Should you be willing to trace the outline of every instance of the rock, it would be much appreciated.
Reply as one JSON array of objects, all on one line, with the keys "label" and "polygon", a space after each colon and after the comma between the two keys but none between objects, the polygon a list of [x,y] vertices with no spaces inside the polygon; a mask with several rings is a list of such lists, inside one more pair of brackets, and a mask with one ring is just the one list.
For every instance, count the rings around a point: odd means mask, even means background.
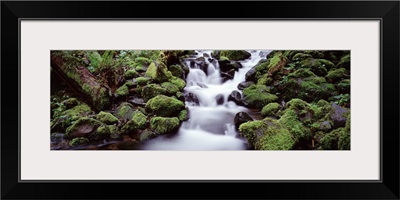
[{"label": "rock", "polygon": [[240,92],[239,92],[235,90],[233,91],[232,91],[230,95],[228,97],[228,101],[232,101],[236,103],[238,105],[242,105],[241,99],[242,99]]},{"label": "rock", "polygon": [[226,80],[231,80],[233,79],[235,74],[235,70],[233,69],[230,70],[226,72],[220,71],[220,75],[222,79],[223,77],[223,82],[228,81]]},{"label": "rock", "polygon": [[185,101],[192,103],[196,104],[194,105],[199,105],[199,100],[196,95],[195,95],[192,93],[188,93],[184,95],[185,99]]},{"label": "rock", "polygon": [[263,119],[265,120],[259,120],[247,122],[240,125],[239,128],[240,135],[246,138],[248,142],[249,146],[257,150],[288,150],[292,149],[295,143],[288,129],[282,126],[280,122],[274,119],[268,118]]},{"label": "rock", "polygon": [[96,119],[106,124],[110,124],[109,125],[113,124],[118,123],[118,119],[110,113],[108,112],[101,111],[97,114]]},{"label": "rock", "polygon": [[337,88],[340,93],[346,94],[350,94],[350,79],[345,79],[341,81],[337,84]]},{"label": "rock", "polygon": [[327,70],[325,66],[319,62],[319,59],[309,58],[300,62],[300,65],[304,68],[308,68],[315,74],[319,76],[323,76],[327,75]]},{"label": "rock", "polygon": [[69,143],[70,146],[74,147],[82,145],[90,143],[88,142],[90,141],[86,138],[82,137],[76,137],[78,138],[73,138]]},{"label": "rock", "polygon": [[332,108],[330,114],[330,119],[332,120],[333,124],[333,126],[335,129],[340,127],[344,127],[346,124],[347,117],[349,113],[350,112],[346,109],[341,107],[334,103],[332,103]]},{"label": "rock", "polygon": [[121,132],[126,134],[129,133],[133,133],[137,131],[139,129],[144,129],[146,126],[147,118],[142,112],[138,111],[134,111],[132,114],[132,119],[127,122],[121,129]]},{"label": "rock", "polygon": [[139,86],[143,86],[148,84],[152,82],[152,79],[148,77],[139,77],[135,79],[133,79],[133,82],[137,84]]},{"label": "rock", "polygon": [[215,98],[217,105],[222,105],[224,102],[224,96],[222,94],[218,94]]},{"label": "rock", "polygon": [[348,55],[343,56],[340,60],[338,64],[337,63],[336,68],[344,68],[348,70],[350,70],[350,54],[346,54]]},{"label": "rock", "polygon": [[142,142],[156,137],[157,135],[157,133],[151,130],[147,129],[145,129],[140,135],[140,139],[138,139]]},{"label": "rock", "polygon": [[183,110],[179,113],[178,118],[180,121],[185,121],[189,119],[188,109],[186,106],[185,110]]},{"label": "rock", "polygon": [[165,89],[167,94],[171,96],[176,94],[179,90],[179,88],[174,84],[169,82],[165,82],[161,84],[161,87]]},{"label": "rock", "polygon": [[274,103],[270,103],[263,107],[261,111],[261,115],[264,117],[274,117],[279,110],[279,104],[275,102]]},{"label": "rock", "polygon": [[136,70],[132,69],[131,70],[127,70],[124,75],[125,77],[125,79],[131,79],[138,76],[138,72],[137,74]]},{"label": "rock", "polygon": [[152,130],[159,134],[164,134],[171,133],[179,128],[180,123],[178,118],[176,117],[171,118],[159,117],[153,117],[150,121],[150,126]]},{"label": "rock", "polygon": [[141,106],[145,106],[146,104],[143,98],[137,97],[138,96],[135,96],[131,97],[129,100],[128,98],[128,102],[134,104],[132,105]]},{"label": "rock", "polygon": [[128,86],[124,84],[124,85],[120,87],[114,92],[114,96],[117,98],[121,98],[126,97],[129,95],[129,90]]},{"label": "rock", "polygon": [[168,81],[170,82],[178,87],[179,90],[181,91],[185,88],[186,84],[186,82],[182,79],[177,77],[173,77]]},{"label": "rock", "polygon": [[150,99],[158,95],[163,95],[167,94],[167,89],[164,88],[157,84],[149,84],[145,86],[144,86],[141,93],[144,100],[146,102]]},{"label": "rock", "polygon": [[269,103],[275,102],[278,98],[275,94],[270,94],[268,89],[266,86],[262,85],[252,85],[249,87],[244,89],[243,92],[243,97],[242,102],[247,106],[251,108],[255,108],[260,109]]},{"label": "rock", "polygon": [[334,69],[330,70],[328,74],[325,77],[328,82],[332,83],[336,83],[341,81],[341,80],[346,78],[350,76],[348,76],[348,71],[344,68],[340,68],[338,69]]},{"label": "rock", "polygon": [[248,81],[253,81],[253,82],[257,80],[255,80],[256,74],[256,66],[252,67],[245,75],[245,80]]},{"label": "rock", "polygon": [[248,52],[244,50],[224,50],[220,51],[220,56],[226,57],[230,60],[238,61],[241,60],[245,60],[251,57],[251,54]]},{"label": "rock", "polygon": [[212,57],[218,59],[220,58],[220,51],[213,51],[211,54]]},{"label": "rock", "polygon": [[170,72],[171,72],[173,76],[181,78],[185,77],[184,76],[184,72],[181,66],[179,65],[170,65],[168,68]]},{"label": "rock", "polygon": [[70,109],[74,107],[79,104],[78,100],[75,98],[70,98],[65,100],[61,103],[65,106],[66,109]]},{"label": "rock", "polygon": [[81,117],[86,116],[91,113],[92,113],[91,109],[87,104],[83,103],[79,103],[79,105],[77,105],[69,109],[65,110],[61,108],[55,110],[53,115],[53,119],[50,127],[52,132],[56,132],[57,131],[61,132],[65,132],[66,128],[73,124],[73,123]]},{"label": "rock", "polygon": [[62,133],[52,133],[50,139],[51,139],[51,143],[54,144],[60,143],[62,140],[66,139],[66,135]]},{"label": "rock", "polygon": [[218,62],[220,67],[220,71],[224,72],[231,71],[229,70],[234,69],[236,71],[238,71],[240,67],[241,69],[243,66],[242,67],[241,63],[235,61],[223,60],[219,60]]},{"label": "rock", "polygon": [[165,82],[169,80],[172,76],[171,72],[169,71],[165,64],[161,62],[160,63],[156,63],[152,62],[146,72],[146,76],[147,76],[156,81],[159,83]]},{"label": "rock", "polygon": [[116,109],[114,115],[118,118],[122,120],[130,120],[132,118],[132,114],[134,111],[133,107],[130,103],[124,102],[123,101]]},{"label": "rock", "polygon": [[250,81],[245,81],[240,83],[239,83],[237,87],[239,88],[237,89],[244,90],[246,88],[247,88],[255,84],[254,82]]},{"label": "rock", "polygon": [[251,121],[253,121],[253,119],[245,112],[240,112],[236,114],[234,118],[234,123],[236,128],[238,129],[241,124]]},{"label": "rock", "polygon": [[332,127],[329,121],[323,121],[325,122],[320,123],[319,129],[323,131],[330,131]]},{"label": "rock", "polygon": [[168,97],[164,95],[159,95],[149,100],[146,104],[146,110],[158,116],[167,117],[179,116],[178,115],[181,110],[185,109],[185,107],[184,103],[172,97]]},{"label": "rock", "polygon": [[70,138],[83,137],[87,137],[92,133],[100,126],[103,124],[99,121],[91,118],[85,117],[83,117],[78,120],[72,125],[66,129],[66,135]]}]

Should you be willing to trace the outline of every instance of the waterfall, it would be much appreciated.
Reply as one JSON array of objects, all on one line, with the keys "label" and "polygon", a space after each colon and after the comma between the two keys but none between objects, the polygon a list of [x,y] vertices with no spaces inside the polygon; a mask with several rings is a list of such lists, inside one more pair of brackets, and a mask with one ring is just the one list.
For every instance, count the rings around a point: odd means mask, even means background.
[{"label": "waterfall", "polygon": [[190,94],[198,99],[198,101],[186,101],[185,103],[189,111],[189,120],[182,123],[182,124],[176,135],[170,136],[160,136],[150,141],[144,145],[144,149],[153,150],[242,150],[247,148],[246,140],[239,137],[234,124],[234,118],[235,114],[242,111],[246,112],[247,108],[236,105],[236,103],[227,100],[232,91],[236,90],[242,93],[236,86],[245,80],[245,74],[271,51],[266,50],[264,51],[257,50],[249,51],[252,55],[248,60],[239,61],[242,66],[239,70],[235,72],[233,79],[224,81],[220,74],[220,67],[217,60],[210,55],[212,51],[202,50],[197,50],[197,55],[187,59],[183,62],[191,69],[186,78],[187,85],[184,90],[185,95]]}]

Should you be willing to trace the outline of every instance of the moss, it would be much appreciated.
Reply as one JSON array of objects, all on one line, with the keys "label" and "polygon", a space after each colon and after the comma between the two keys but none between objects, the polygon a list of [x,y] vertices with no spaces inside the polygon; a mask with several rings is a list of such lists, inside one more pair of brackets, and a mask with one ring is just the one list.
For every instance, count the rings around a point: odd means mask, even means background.
[{"label": "moss", "polygon": [[78,105],[73,107],[73,108],[66,110],[60,110],[60,112],[54,112],[52,124],[51,129],[53,131],[57,131],[64,132],[66,128],[73,124],[73,123],[81,117],[86,116],[92,112],[91,108],[86,104],[82,103]]},{"label": "moss", "polygon": [[[321,149],[328,150],[336,150],[341,149],[343,150],[350,149],[350,136],[349,132],[346,131],[345,128],[339,128],[334,130],[322,137],[320,141],[320,145]],[[339,144],[339,140],[341,140],[340,142],[340,146]]]},{"label": "moss", "polygon": [[304,60],[308,58],[312,58],[313,57],[309,54],[300,53],[296,53],[292,58],[293,61],[299,61]]},{"label": "moss", "polygon": [[170,65],[168,68],[170,72],[171,72],[173,76],[178,77],[182,77],[183,73],[184,73],[182,67],[179,65]]},{"label": "moss", "polygon": [[128,86],[124,84],[125,85],[123,85],[116,90],[114,94],[116,97],[124,97],[129,95],[129,90]]},{"label": "moss", "polygon": [[268,76],[268,74],[265,74],[257,80],[257,85],[268,85],[272,83],[273,79]]},{"label": "moss", "polygon": [[152,62],[146,72],[146,76],[147,76],[160,83],[168,81],[172,76],[171,72],[169,71],[165,64],[161,62],[157,63]]},{"label": "moss", "polygon": [[66,109],[74,108],[73,107],[79,104],[78,100],[75,98],[70,98],[65,100],[61,103],[65,106]]},{"label": "moss", "polygon": [[330,70],[328,74],[327,73],[326,78],[329,82],[333,83],[336,83],[347,77],[346,74],[347,76],[347,70],[344,68],[340,68],[338,69],[334,69]]},{"label": "moss", "polygon": [[[66,129],[66,135],[70,138],[72,138],[84,136],[88,135],[98,128],[97,127],[101,126],[103,124],[99,121],[88,117],[81,117],[79,119]],[[81,130],[81,127],[84,126],[84,130]]]},{"label": "moss", "polygon": [[115,139],[120,137],[120,133],[117,126],[115,125],[107,125],[108,128],[110,132],[110,138],[111,138]]},{"label": "moss", "polygon": [[130,133],[135,132],[139,129],[144,129],[146,126],[147,118],[142,112],[138,111],[134,111],[132,114],[131,120],[130,120],[121,128],[121,132],[124,133]]},{"label": "moss", "polygon": [[149,84],[145,86],[144,86],[141,93],[144,100],[146,102],[150,99],[158,95],[164,94],[163,95],[167,94],[167,90],[159,85],[157,84]]},{"label": "moss", "polygon": [[137,74],[136,70],[132,69],[127,71],[126,71],[124,75],[126,79],[130,79],[138,76],[138,72]]},{"label": "moss", "polygon": [[132,121],[136,124],[138,129],[144,129],[146,126],[147,117],[142,112],[138,111],[134,111],[132,115]]},{"label": "moss", "polygon": [[98,127],[96,131],[89,136],[90,139],[93,140],[99,140],[107,138],[109,138],[111,133],[110,130],[109,126],[105,125],[102,125]]},{"label": "moss", "polygon": [[278,52],[276,53],[275,53],[271,59],[270,58],[267,66],[268,70],[269,69],[276,66],[283,60],[283,56],[282,52]]},{"label": "moss", "polygon": [[118,119],[110,113],[102,111],[101,112],[97,114],[96,119],[106,124],[114,124],[118,122]]},{"label": "moss", "polygon": [[299,141],[300,139],[309,138],[311,137],[311,132],[299,119],[295,111],[291,109],[287,110],[286,110],[282,117],[279,120],[279,121],[282,125],[286,127],[293,136],[296,141]]},{"label": "moss", "polygon": [[185,108],[185,110],[183,110],[179,113],[178,118],[180,121],[184,121],[188,120],[188,112]]},{"label": "moss", "polygon": [[169,95],[175,95],[179,90],[178,86],[177,86],[174,84],[169,82],[165,82],[161,84],[161,87],[164,88]]},{"label": "moss", "polygon": [[326,68],[328,70],[329,70],[335,67],[335,64],[328,60],[324,59],[318,59],[318,61],[321,65],[322,66]]},{"label": "moss", "polygon": [[140,135],[140,139],[139,139],[141,142],[144,141],[151,139],[157,136],[157,133],[154,132],[150,130],[147,129],[143,131]]},{"label": "moss", "polygon": [[169,81],[173,84],[177,86],[180,91],[181,91],[185,88],[186,84],[186,83],[183,79],[175,77],[172,77]]},{"label": "moss", "polygon": [[345,129],[347,128],[345,128],[341,130],[339,134],[338,145],[338,149],[341,150],[350,150],[350,132]]},{"label": "moss", "polygon": [[220,56],[228,58],[228,60],[233,60],[237,61],[239,60],[243,60],[247,59],[251,57],[251,54],[248,52],[244,50],[224,50],[220,51]]},{"label": "moss", "polygon": [[309,69],[303,68],[301,68],[299,69],[294,72],[289,74],[288,77],[289,78],[300,78],[315,77],[316,75]]},{"label": "moss", "polygon": [[151,82],[151,79],[147,77],[138,77],[137,79],[136,77],[136,82],[138,86],[142,86],[146,85]]},{"label": "moss", "polygon": [[105,109],[110,103],[108,91],[106,88],[99,86],[101,85],[94,86],[90,86],[87,84],[83,84],[82,87],[82,89],[86,95],[92,97],[93,106],[99,111]]},{"label": "moss", "polygon": [[350,79],[345,79],[341,81],[337,84],[337,88],[340,93],[345,93],[349,94],[350,92]]},{"label": "moss", "polygon": [[181,110],[185,109],[185,107],[184,103],[172,97],[168,97],[164,95],[159,95],[149,100],[146,104],[146,110],[158,116],[167,117],[177,116],[179,114]]},{"label": "moss", "polygon": [[144,72],[148,69],[147,68],[141,65],[137,65],[135,68],[136,71],[139,72]]},{"label": "moss", "polygon": [[281,125],[277,120],[267,118],[263,120],[258,120],[244,123],[239,126],[239,130],[241,135],[245,137],[251,145],[253,147],[257,150],[288,150],[292,148],[294,144],[294,140],[293,140],[291,135],[288,130]]},{"label": "moss", "polygon": [[268,103],[275,102],[278,98],[276,95],[268,93],[268,88],[264,85],[252,85],[249,87],[244,89],[243,92],[243,101],[248,107],[252,108],[256,108],[260,109],[264,106],[268,104]]},{"label": "moss", "polygon": [[279,109],[279,104],[277,103],[270,103],[268,104],[262,108],[261,115],[264,117],[270,117],[275,116],[276,113]]},{"label": "moss", "polygon": [[141,66],[147,66],[152,62],[149,58],[143,57],[137,57],[136,59],[135,57],[134,63],[135,61],[136,65]]},{"label": "moss", "polygon": [[136,82],[131,81],[133,80],[129,80],[125,82],[124,85],[126,85],[129,89],[134,87],[135,85],[136,87]]},{"label": "moss", "polygon": [[163,134],[170,133],[173,131],[178,129],[180,124],[179,123],[179,119],[176,117],[171,118],[157,117],[153,117],[150,121],[150,126],[152,130],[153,130],[159,134]]},{"label": "moss", "polygon": [[327,70],[324,64],[321,64],[318,59],[310,58],[307,59],[300,62],[302,63],[300,63],[303,68],[308,68],[315,74],[319,76],[325,76],[327,74]]},{"label": "moss", "polygon": [[345,128],[346,130],[350,132],[351,122],[351,116],[350,111],[347,117]]},{"label": "moss", "polygon": [[337,63],[336,68],[344,68],[348,70],[350,70],[350,54],[346,54],[348,55],[343,56],[340,60],[338,64]]},{"label": "moss", "polygon": [[89,142],[90,141],[86,138],[82,137],[76,137],[78,138],[73,138],[69,143],[69,145],[73,147],[81,145],[88,144]]},{"label": "moss", "polygon": [[130,104],[125,102],[123,103],[122,103],[117,107],[115,112],[115,116],[120,119],[130,120],[132,116],[133,111],[133,106]]},{"label": "moss", "polygon": [[229,60],[229,58],[224,56],[222,56],[218,59],[221,61],[225,61]]}]

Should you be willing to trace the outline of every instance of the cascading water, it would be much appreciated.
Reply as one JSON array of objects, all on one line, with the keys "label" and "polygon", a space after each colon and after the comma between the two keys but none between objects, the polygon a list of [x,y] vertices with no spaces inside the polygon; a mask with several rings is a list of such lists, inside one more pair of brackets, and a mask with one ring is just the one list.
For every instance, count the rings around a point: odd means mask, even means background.
[{"label": "cascading water", "polygon": [[[236,103],[227,100],[232,91],[236,90],[240,92],[237,88],[239,83],[245,81],[245,74],[271,51],[249,51],[252,56],[248,59],[240,62],[243,67],[235,72],[233,79],[224,81],[220,74],[219,64],[216,59],[211,58],[211,51],[204,51],[198,50],[196,56],[185,60],[185,64],[190,67],[190,71],[186,79],[187,84],[185,88],[185,94],[191,94],[199,100],[197,101],[186,101],[185,103],[189,110],[189,120],[182,123],[182,124],[176,135],[158,137],[146,143],[143,148],[147,150],[239,150],[248,148],[245,139],[239,138],[234,123],[234,118],[235,114],[242,111],[246,112],[247,108],[236,105]],[[205,65],[200,65],[194,61],[201,59]]]}]

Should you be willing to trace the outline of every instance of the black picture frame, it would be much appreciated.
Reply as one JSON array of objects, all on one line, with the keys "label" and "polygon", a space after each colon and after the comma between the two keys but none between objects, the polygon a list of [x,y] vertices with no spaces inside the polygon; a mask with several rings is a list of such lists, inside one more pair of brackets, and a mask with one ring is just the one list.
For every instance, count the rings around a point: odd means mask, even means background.
[{"label": "black picture frame", "polygon": [[[139,1],[121,1],[115,2],[97,1],[1,1],[1,8],[1,154],[1,199],[170,199],[202,199],[207,198],[230,199],[399,199],[399,23],[399,1],[237,1]],[[268,182],[240,181],[179,181],[113,182],[78,181],[42,182],[19,182],[19,137],[18,139],[20,113],[19,72],[19,27],[20,19],[147,19],[191,19],[208,20],[223,19],[227,20],[298,19],[334,19],[338,20],[359,19],[381,19],[381,133],[382,154],[381,160],[382,180],[377,182],[361,181],[352,182],[296,181],[272,181]]]}]

